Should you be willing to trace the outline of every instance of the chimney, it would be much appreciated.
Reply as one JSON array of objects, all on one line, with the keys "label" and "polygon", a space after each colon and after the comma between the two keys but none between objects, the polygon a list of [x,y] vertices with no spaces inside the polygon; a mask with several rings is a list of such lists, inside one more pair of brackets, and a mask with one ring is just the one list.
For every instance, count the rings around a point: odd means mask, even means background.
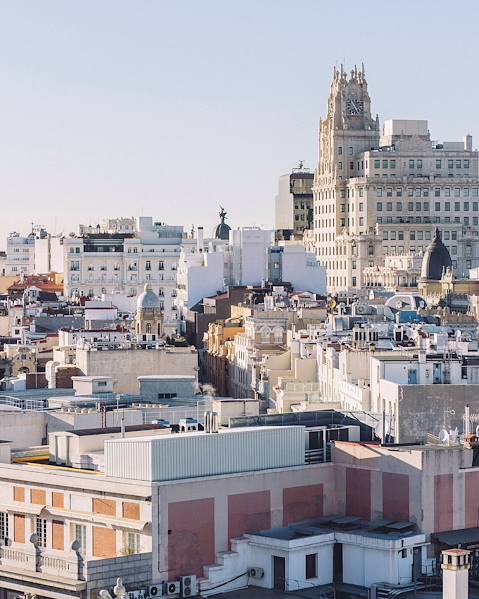
[{"label": "chimney", "polygon": [[197,251],[198,253],[202,253],[203,251],[203,242],[204,244],[203,237],[203,227],[198,227],[197,232]]},{"label": "chimney", "polygon": [[468,599],[469,557],[470,551],[461,549],[451,549],[442,551],[443,590],[443,599]]},{"label": "chimney", "polygon": [[472,135],[468,134],[464,137],[464,149],[467,151],[472,151]]}]

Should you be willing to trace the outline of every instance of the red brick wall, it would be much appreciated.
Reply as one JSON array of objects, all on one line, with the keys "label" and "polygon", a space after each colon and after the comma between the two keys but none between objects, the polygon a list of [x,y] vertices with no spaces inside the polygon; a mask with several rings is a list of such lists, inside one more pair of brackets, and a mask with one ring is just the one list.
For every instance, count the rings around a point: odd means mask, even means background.
[{"label": "red brick wall", "polygon": [[407,521],[409,520],[409,476],[406,474],[391,473],[383,472],[382,477],[383,507],[383,517]]},{"label": "red brick wall", "polygon": [[371,520],[371,473],[369,470],[357,468],[346,468],[346,515],[351,516],[357,516],[367,520]]},{"label": "red brick wall", "polygon": [[231,495],[228,496],[228,535],[229,539],[240,537],[246,532],[252,533],[267,529],[271,527],[271,504],[270,491],[260,491]]},{"label": "red brick wall", "polygon": [[323,484],[285,488],[283,490],[283,526],[287,526],[288,524],[304,520],[323,516]]},{"label": "red brick wall", "polygon": [[444,531],[453,529],[453,474],[444,474],[434,476],[434,532]]},{"label": "red brick wall", "polygon": [[169,579],[176,579],[180,576],[190,574],[203,575],[203,565],[212,564],[215,560],[215,536],[214,498],[201,499],[168,503],[168,561]]}]

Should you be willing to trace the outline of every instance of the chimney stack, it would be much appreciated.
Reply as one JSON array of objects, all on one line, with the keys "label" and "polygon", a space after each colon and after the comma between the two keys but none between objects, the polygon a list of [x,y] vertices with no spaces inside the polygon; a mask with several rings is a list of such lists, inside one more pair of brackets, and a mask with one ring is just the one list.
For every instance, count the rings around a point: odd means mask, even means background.
[{"label": "chimney stack", "polygon": [[203,227],[198,227],[197,232],[197,252],[202,254],[203,250],[204,241],[203,236]]},{"label": "chimney stack", "polygon": [[468,599],[469,559],[470,551],[461,549],[451,549],[442,551],[443,590],[443,599]]}]

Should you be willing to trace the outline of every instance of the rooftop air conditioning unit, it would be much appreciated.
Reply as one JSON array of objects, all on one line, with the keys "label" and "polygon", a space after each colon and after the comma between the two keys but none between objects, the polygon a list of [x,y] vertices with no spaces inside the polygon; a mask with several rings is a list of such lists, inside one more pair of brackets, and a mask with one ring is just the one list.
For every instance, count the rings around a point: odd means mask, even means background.
[{"label": "rooftop air conditioning unit", "polygon": [[166,594],[170,596],[175,595],[179,595],[180,591],[181,585],[180,581],[170,581],[166,583]]},{"label": "rooftop air conditioning unit", "polygon": [[150,585],[149,590],[149,597],[152,598],[159,597],[163,595],[163,583],[159,583],[154,585]]},{"label": "rooftop air conditioning unit", "polygon": [[249,577],[256,579],[260,579],[264,577],[264,569],[260,567],[249,567],[248,569],[248,573]]},{"label": "rooftop air conditioning unit", "polygon": [[181,577],[181,596],[184,598],[192,597],[197,595],[197,581],[195,575],[185,576]]}]

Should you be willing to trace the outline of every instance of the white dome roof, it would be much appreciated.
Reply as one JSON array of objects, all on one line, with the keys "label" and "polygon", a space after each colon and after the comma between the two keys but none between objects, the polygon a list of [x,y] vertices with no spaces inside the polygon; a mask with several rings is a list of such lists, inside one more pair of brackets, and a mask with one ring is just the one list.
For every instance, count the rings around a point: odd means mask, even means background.
[{"label": "white dome roof", "polygon": [[151,309],[160,308],[160,301],[158,296],[152,289],[151,285],[148,283],[145,284],[143,293],[138,296],[137,303],[137,309]]}]

